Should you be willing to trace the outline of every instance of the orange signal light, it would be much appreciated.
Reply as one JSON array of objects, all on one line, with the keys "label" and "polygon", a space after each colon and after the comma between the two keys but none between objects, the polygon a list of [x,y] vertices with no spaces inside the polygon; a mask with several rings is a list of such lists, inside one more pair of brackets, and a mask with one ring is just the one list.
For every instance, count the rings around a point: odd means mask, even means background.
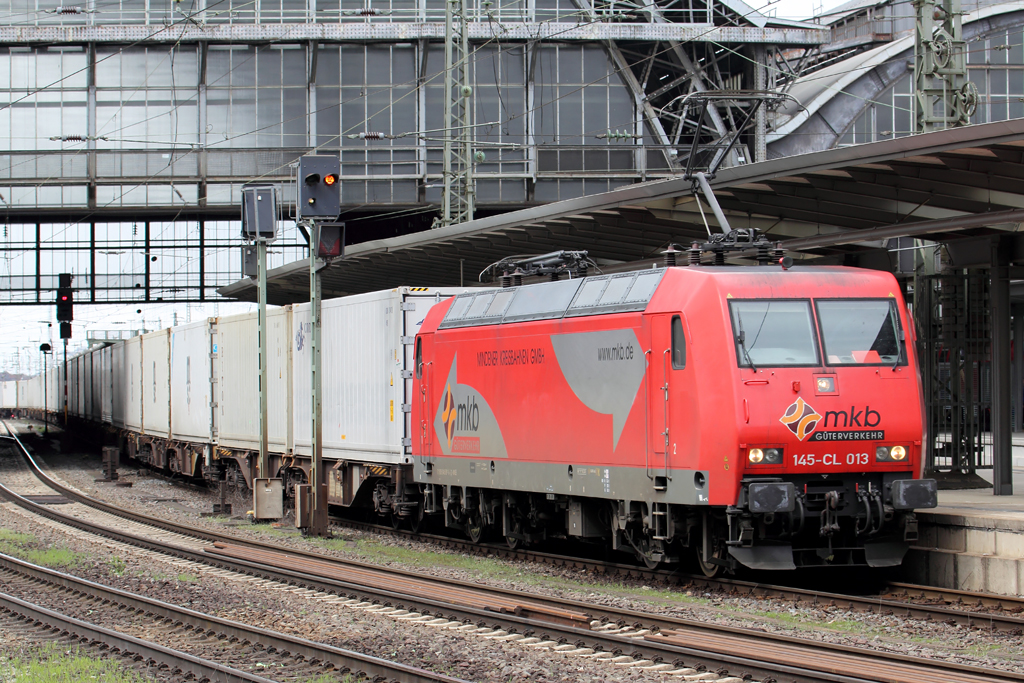
[{"label": "orange signal light", "polygon": [[324,176],[324,182],[327,186],[331,186],[335,184],[337,180],[337,174],[328,174]]}]

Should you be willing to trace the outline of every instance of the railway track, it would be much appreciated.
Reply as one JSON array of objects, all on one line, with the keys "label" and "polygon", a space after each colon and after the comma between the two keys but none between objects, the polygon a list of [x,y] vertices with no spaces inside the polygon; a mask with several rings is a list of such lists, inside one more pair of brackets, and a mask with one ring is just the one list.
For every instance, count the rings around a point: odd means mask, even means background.
[{"label": "railway track", "polygon": [[174,680],[188,677],[196,680],[219,681],[226,683],[274,683],[271,679],[250,674],[137,638],[56,612],[4,593],[0,593],[0,628],[34,641],[42,640],[78,643],[135,661],[145,661],[148,666],[170,674]]},{"label": "railway track", "polygon": [[714,591],[731,596],[773,598],[803,605],[824,605],[860,612],[928,619],[1018,635],[1024,635],[1024,599],[1014,597],[938,588],[906,583],[891,582],[885,583],[886,593],[881,595],[864,595],[842,594],[789,586],[781,586],[728,578],[713,578],[671,570],[658,570],[630,564],[614,563],[524,549],[511,549],[499,544],[475,544],[469,541],[442,535],[418,533],[365,522],[358,522],[334,517],[331,522],[339,527],[390,535],[405,539],[431,543],[461,552],[581,569],[592,572]]},{"label": "railway track", "polygon": [[[164,660],[170,651],[177,660],[183,671],[197,675],[226,674],[234,680],[268,680],[251,669],[258,668],[272,674],[276,681],[306,681],[328,671],[376,680],[410,683],[465,683],[458,679],[339,648],[217,617],[99,584],[0,554],[0,583],[23,593],[45,592],[50,600],[60,603],[62,612],[71,611],[90,614],[93,620],[103,617],[148,635],[158,634],[163,642],[173,642],[174,647],[155,650],[152,643],[137,637],[120,634],[118,648],[133,647],[135,653]],[[4,596],[14,603],[9,609],[23,608],[23,601]],[[81,626],[70,624],[76,632]],[[82,635],[105,635],[100,632]],[[69,623],[76,620],[64,617]]]},{"label": "railway track", "polygon": [[[860,683],[875,681],[919,683],[954,681],[1024,681],[1024,675],[818,642],[631,611],[489,588],[482,592],[477,586],[456,581],[430,579],[429,583],[412,573],[380,568],[299,551],[280,552],[280,548],[200,530],[128,512],[101,501],[92,500],[46,477],[25,451],[34,473],[63,495],[112,514],[214,544],[201,550],[165,547],[161,551],[235,571],[239,571],[346,597],[350,601],[396,618],[498,638],[521,641],[525,645],[607,660],[614,664],[723,681],[761,680]],[[158,551],[163,547],[137,535],[108,529],[92,531],[116,536],[120,540]],[[18,504],[54,519],[63,515],[24,499]],[[88,521],[69,518],[65,523],[88,529]],[[4,490],[4,497],[17,500],[11,492]]]}]

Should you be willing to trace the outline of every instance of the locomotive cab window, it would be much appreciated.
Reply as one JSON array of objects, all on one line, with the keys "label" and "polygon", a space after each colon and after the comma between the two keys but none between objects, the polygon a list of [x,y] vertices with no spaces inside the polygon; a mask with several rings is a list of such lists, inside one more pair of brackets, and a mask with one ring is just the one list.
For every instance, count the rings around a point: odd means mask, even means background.
[{"label": "locomotive cab window", "polygon": [[422,342],[422,338],[418,337],[416,340],[415,349],[415,374],[417,379],[422,379],[423,373],[423,363]]},{"label": "locomotive cab window", "polygon": [[742,367],[814,366],[819,364],[815,329],[812,319],[810,303],[805,300],[732,300],[729,304],[733,327],[734,341],[738,364]]},{"label": "locomotive cab window", "polygon": [[675,316],[672,318],[671,331],[671,347],[672,365],[673,369],[684,369],[686,360],[686,343],[682,324],[680,316]]},{"label": "locomotive cab window", "polygon": [[895,301],[891,299],[869,300],[820,300],[816,303],[826,362],[830,365],[905,365],[907,361],[904,341]]}]

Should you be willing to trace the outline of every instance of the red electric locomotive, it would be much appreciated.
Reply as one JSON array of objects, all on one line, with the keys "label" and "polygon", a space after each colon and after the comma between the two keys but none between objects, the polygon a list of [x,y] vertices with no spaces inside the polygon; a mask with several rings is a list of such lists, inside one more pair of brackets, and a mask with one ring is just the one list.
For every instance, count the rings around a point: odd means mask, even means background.
[{"label": "red electric locomotive", "polygon": [[689,546],[706,574],[738,564],[766,570],[825,565],[897,566],[917,532],[913,509],[936,506],[936,482],[922,479],[923,404],[911,325],[897,280],[889,273],[841,267],[689,267],[660,268],[467,293],[439,303],[428,312],[416,340],[416,395],[412,406],[414,478],[423,497],[416,514],[443,513],[446,524],[478,540],[490,529],[514,546],[546,538],[580,537],[633,553],[650,565],[678,561]]}]

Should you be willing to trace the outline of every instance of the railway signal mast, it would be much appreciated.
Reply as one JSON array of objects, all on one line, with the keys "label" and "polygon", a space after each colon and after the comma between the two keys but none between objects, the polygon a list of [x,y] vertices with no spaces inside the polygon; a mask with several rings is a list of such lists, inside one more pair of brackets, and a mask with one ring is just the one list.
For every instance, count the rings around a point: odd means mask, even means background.
[{"label": "railway signal mast", "polygon": [[327,489],[324,479],[322,456],[323,447],[322,408],[321,315],[321,270],[329,265],[333,259],[343,256],[344,224],[336,222],[341,210],[340,157],[332,155],[306,155],[299,159],[296,206],[299,223],[307,226],[310,237],[310,278],[311,324],[310,337],[312,402],[311,411],[311,466],[309,508],[307,516],[302,496],[296,491],[296,526],[305,527],[307,535],[329,536],[327,513]]},{"label": "railway signal mast", "polygon": [[269,185],[246,185],[242,191],[242,233],[244,238],[255,242],[257,255],[258,303],[259,411],[259,458],[257,464],[257,476],[253,483],[253,511],[256,519],[278,519],[283,516],[283,492],[281,479],[270,477],[268,464],[269,456],[268,423],[268,356],[266,308],[267,300],[267,243],[276,239],[277,225],[277,205],[276,188]]},{"label": "railway signal mast", "polygon": [[68,340],[72,335],[71,322],[73,318],[73,291],[71,286],[73,277],[71,273],[60,273],[58,277],[58,287],[56,299],[56,309],[57,319],[60,325],[60,337],[63,341],[64,350],[63,397],[64,425],[67,425],[68,409],[68,395],[67,356]]}]

